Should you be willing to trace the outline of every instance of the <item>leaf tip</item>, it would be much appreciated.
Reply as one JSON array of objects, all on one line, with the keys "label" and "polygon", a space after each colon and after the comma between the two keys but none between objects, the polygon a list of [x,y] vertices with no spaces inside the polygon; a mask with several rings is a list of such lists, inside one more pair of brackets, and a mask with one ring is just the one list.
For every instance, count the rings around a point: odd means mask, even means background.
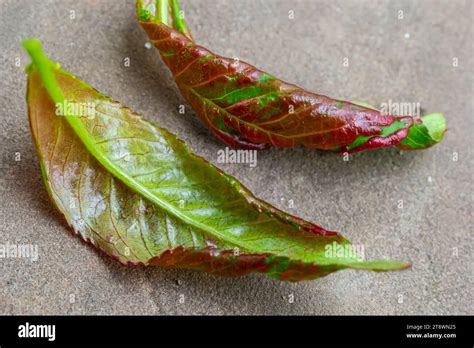
[{"label": "leaf tip", "polygon": [[351,263],[348,267],[355,269],[361,269],[370,270],[378,272],[405,270],[411,268],[412,265],[411,262],[394,261],[386,260],[379,260],[375,261],[367,261]]},{"label": "leaf tip", "polygon": [[414,123],[410,128],[406,138],[401,142],[398,147],[404,150],[421,149],[428,148],[439,143],[442,139],[447,129],[446,126],[446,120],[442,113],[432,113],[416,119]]},{"label": "leaf tip", "polygon": [[446,120],[442,113],[432,113],[421,117],[421,121],[426,127],[431,138],[435,143],[439,143],[442,139],[447,129],[446,126]]}]

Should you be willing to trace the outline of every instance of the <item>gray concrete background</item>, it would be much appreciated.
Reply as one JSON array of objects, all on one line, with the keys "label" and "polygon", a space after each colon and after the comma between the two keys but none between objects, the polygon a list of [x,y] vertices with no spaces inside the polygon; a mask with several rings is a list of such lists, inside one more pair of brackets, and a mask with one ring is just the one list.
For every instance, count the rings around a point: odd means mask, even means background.
[{"label": "gray concrete background", "polygon": [[[223,55],[236,56],[284,79],[319,93],[346,99],[355,98],[378,105],[385,101],[420,102],[424,112],[443,111],[448,120],[449,131],[441,144],[427,151],[401,153],[393,148],[352,155],[348,163],[338,156],[307,149],[274,150],[259,154],[257,167],[217,163],[217,151],[223,147],[188,108],[185,116],[176,111],[183,102],[156,51],[145,48],[146,37],[135,21],[133,1],[50,1],[0,1],[1,92],[1,175],[0,243],[32,243],[39,246],[39,260],[0,259],[0,314],[473,314],[473,212],[472,142],[473,122],[473,2],[455,0],[398,1],[308,1],[260,1],[204,0],[181,1],[196,41]],[[364,244],[366,257],[413,261],[413,269],[401,272],[381,273],[343,271],[315,281],[292,284],[276,281],[258,274],[231,280],[193,271],[152,268],[126,268],[101,255],[71,234],[56,212],[44,188],[27,121],[24,67],[29,61],[20,44],[21,38],[40,37],[48,55],[91,85],[182,137],[196,152],[238,178],[263,199],[332,230],[339,230],[355,244]],[[122,66],[125,56],[132,60],[129,68]],[[289,11],[294,10],[295,20],[288,20]],[[343,57],[349,58],[349,67],[343,67]],[[398,20],[398,10],[403,10],[404,19]],[[453,68],[453,58],[458,57],[459,65]],[[70,19],[70,10],[75,11],[76,19]],[[294,208],[287,207],[290,199],[294,200]],[[15,161],[16,152],[21,154],[21,161]],[[403,210],[396,206],[403,199]],[[20,68],[14,63],[20,57]]]}]

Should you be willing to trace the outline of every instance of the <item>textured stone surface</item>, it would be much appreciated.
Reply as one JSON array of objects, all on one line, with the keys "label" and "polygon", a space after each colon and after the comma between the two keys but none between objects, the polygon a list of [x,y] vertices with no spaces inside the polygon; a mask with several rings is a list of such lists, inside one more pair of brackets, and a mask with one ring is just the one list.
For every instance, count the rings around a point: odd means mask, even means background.
[{"label": "textured stone surface", "polygon": [[[1,174],[0,243],[32,243],[38,245],[39,257],[37,262],[21,259],[0,259],[0,313],[27,314],[473,314],[472,152],[473,112],[473,38],[472,1],[448,1],[256,1],[206,0],[182,2],[195,39],[216,52],[248,61],[273,74],[313,91],[345,99],[354,98],[376,104],[391,100],[399,102],[420,102],[424,112],[443,111],[447,117],[449,130],[442,144],[423,152],[400,153],[393,149],[356,154],[346,163],[341,157],[307,149],[274,150],[259,154],[257,167],[217,163],[217,151],[223,147],[188,108],[185,116],[176,111],[183,102],[156,51],[145,48],[146,37],[135,21],[133,1],[8,1],[2,0],[0,13],[1,91]],[[96,88],[177,134],[199,154],[234,175],[263,199],[332,230],[339,230],[356,244],[363,244],[367,258],[381,257],[413,261],[413,269],[403,272],[379,273],[344,271],[316,281],[290,284],[255,275],[234,279],[226,279],[192,271],[151,268],[125,268],[101,255],[72,235],[49,201],[41,177],[27,122],[24,67],[29,61],[20,44],[20,39],[39,36],[49,56]],[[130,57],[131,67],[124,67],[123,60]],[[294,10],[295,20],[288,20],[289,10]],[[459,65],[453,68],[453,57],[458,57]],[[398,20],[398,10],[403,10],[404,19]],[[349,58],[349,67],[343,67],[344,57]],[[294,200],[294,208],[288,208],[289,200]],[[453,161],[453,153],[457,153],[459,161]],[[20,67],[15,66],[16,58],[20,58]],[[75,19],[70,19],[71,11],[75,11]]]}]

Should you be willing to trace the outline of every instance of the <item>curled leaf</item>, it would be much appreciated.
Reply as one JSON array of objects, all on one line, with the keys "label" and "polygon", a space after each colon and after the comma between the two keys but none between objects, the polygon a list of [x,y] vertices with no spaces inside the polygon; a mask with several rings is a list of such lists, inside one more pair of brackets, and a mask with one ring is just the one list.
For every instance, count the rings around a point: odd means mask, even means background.
[{"label": "curled leaf", "polygon": [[[161,0],[156,2],[161,8],[161,14],[167,7],[171,12],[173,20],[173,29],[168,16],[166,22],[156,16],[154,1],[138,0],[137,5],[138,19],[150,40],[159,51],[162,58],[173,74],[178,87],[184,97],[216,136],[231,146],[255,149],[264,149],[272,146],[281,147],[303,146],[339,152],[354,152],[366,149],[386,147],[396,145],[404,149],[423,149],[438,143],[446,130],[444,116],[440,113],[433,114],[434,122],[426,123],[423,118],[407,116],[399,117],[384,114],[362,103],[352,103],[309,92],[297,86],[287,83],[244,62],[237,59],[222,57],[195,43],[192,39],[180,13],[177,0],[173,0],[170,8]],[[435,124],[437,136],[433,136],[431,126]]]},{"label": "curled leaf", "polygon": [[381,271],[407,268],[407,263],[387,261],[365,262],[357,255],[344,253],[350,248],[349,242],[340,235],[283,212],[257,198],[238,181],[191,152],[189,148],[173,134],[145,120],[120,104],[105,96],[45,57],[38,40],[28,40],[23,43],[34,61],[28,68],[28,90],[27,97],[30,125],[40,161],[45,183],[50,196],[76,234],[96,247],[124,264],[156,265],[196,269],[223,275],[236,276],[254,272],[264,273],[281,280],[295,281],[320,277],[340,269],[353,268]]}]

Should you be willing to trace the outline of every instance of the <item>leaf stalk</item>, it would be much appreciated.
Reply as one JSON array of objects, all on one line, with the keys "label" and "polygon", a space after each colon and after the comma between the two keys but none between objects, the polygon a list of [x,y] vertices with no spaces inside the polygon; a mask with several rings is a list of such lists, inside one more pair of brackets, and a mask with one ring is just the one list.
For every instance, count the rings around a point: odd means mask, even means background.
[{"label": "leaf stalk", "polygon": [[156,3],[156,12],[158,21],[168,26],[170,25],[169,14],[169,0],[157,0]]},{"label": "leaf stalk", "polygon": [[173,19],[173,25],[174,29],[175,29],[183,34],[189,38],[192,39],[191,34],[184,20],[184,13],[181,9],[179,5],[178,0],[171,0],[171,7]]}]

